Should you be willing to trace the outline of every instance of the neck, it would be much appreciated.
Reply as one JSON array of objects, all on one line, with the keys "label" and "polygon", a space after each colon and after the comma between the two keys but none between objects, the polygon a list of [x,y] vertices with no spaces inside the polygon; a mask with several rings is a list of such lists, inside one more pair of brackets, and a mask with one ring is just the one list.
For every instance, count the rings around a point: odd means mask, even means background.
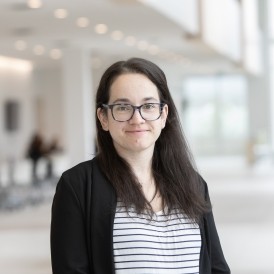
[{"label": "neck", "polygon": [[141,184],[143,185],[148,183],[152,181],[153,178],[152,173],[152,164],[153,150],[149,149],[141,152],[121,153],[122,152],[119,153],[121,157],[125,159],[128,162],[132,169],[135,175],[138,179]]},{"label": "neck", "polygon": [[142,185],[146,183],[149,179],[150,182],[152,178],[152,154],[149,158],[149,155],[131,155],[131,157],[127,157],[126,159],[127,161],[130,165],[135,175],[138,179]]},{"label": "neck", "polygon": [[147,200],[151,205],[154,212],[162,210],[162,200],[160,195],[156,192],[156,188],[155,183],[152,172],[152,164],[153,150],[147,150],[147,151],[131,153],[126,153],[125,156],[122,152],[118,154],[127,161],[131,167],[135,175],[138,179],[142,187],[144,195]]}]

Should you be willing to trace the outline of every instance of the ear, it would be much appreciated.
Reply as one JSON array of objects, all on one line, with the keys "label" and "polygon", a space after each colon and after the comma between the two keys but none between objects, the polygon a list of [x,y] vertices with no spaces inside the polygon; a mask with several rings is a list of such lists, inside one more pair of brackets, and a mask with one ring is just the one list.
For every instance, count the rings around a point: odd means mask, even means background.
[{"label": "ear", "polygon": [[103,110],[105,109],[99,108],[97,110],[97,116],[101,124],[103,130],[107,131],[109,130],[108,123],[108,118],[106,112]]},{"label": "ear", "polygon": [[167,117],[168,117],[168,105],[166,105],[168,104],[164,105],[162,112],[161,118],[162,130],[165,126]]}]

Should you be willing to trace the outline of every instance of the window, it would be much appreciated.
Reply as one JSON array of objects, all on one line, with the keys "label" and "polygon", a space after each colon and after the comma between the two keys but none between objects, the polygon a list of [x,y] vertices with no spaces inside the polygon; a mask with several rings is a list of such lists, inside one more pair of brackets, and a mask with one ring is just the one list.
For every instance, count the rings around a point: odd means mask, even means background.
[{"label": "window", "polygon": [[246,146],[248,126],[246,99],[247,87],[246,81],[243,76],[239,76],[219,75],[220,76],[200,77],[192,77],[187,80],[184,85],[183,114],[183,126],[193,150],[198,154],[203,155],[220,154],[239,154],[244,152]]}]

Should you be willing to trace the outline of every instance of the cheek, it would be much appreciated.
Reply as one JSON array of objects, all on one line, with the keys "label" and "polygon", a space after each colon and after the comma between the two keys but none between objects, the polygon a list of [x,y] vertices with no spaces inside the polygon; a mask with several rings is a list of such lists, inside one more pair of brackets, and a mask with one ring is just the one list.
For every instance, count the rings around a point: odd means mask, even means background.
[{"label": "cheek", "polygon": [[108,125],[108,129],[112,138],[115,138],[115,136],[119,136],[122,130],[122,126],[120,124],[114,123],[109,123]]},{"label": "cheek", "polygon": [[164,124],[163,120],[159,120],[159,123],[158,121],[157,125],[154,126],[154,134],[157,139],[161,134],[163,127],[164,129],[165,123]]}]

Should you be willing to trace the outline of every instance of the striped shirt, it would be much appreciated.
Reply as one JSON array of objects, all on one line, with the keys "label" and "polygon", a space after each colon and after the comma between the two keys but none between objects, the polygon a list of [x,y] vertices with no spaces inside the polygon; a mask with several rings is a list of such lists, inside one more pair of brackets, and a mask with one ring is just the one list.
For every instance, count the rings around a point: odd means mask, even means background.
[{"label": "striped shirt", "polygon": [[163,211],[155,213],[151,221],[146,214],[138,215],[131,208],[128,214],[124,207],[118,202],[115,217],[113,235],[113,240],[115,271],[116,274],[150,274],[155,273],[159,274],[163,273],[174,274],[199,274],[199,262],[201,246],[201,238],[199,226],[192,223],[189,218],[182,214],[177,214],[174,210],[170,215],[165,216]]}]

